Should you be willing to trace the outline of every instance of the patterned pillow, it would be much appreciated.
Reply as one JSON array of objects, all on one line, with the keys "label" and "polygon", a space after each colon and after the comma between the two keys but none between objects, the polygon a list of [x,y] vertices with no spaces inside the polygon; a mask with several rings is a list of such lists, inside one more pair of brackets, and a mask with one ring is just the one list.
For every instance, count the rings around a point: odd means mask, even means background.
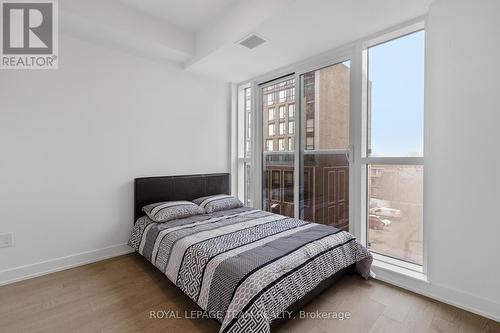
[{"label": "patterned pillow", "polygon": [[193,200],[194,203],[198,205],[208,213],[211,213],[223,210],[232,209],[236,208],[243,207],[243,203],[237,198],[230,195],[221,194],[217,195],[208,196],[204,197]]},{"label": "patterned pillow", "polygon": [[156,222],[165,222],[176,219],[184,218],[195,215],[204,214],[205,210],[192,202],[188,201],[167,201],[148,205],[143,207],[143,211],[147,214],[150,219]]}]

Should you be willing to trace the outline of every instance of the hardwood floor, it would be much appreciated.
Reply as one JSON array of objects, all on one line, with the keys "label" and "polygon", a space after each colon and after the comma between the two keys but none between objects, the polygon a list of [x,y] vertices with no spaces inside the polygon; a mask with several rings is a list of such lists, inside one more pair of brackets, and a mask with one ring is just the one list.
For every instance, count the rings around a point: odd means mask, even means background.
[{"label": "hardwood floor", "polygon": [[[219,325],[211,319],[150,319],[150,311],[178,311],[182,316],[187,311],[199,310],[196,305],[148,262],[137,254],[132,254],[0,287],[0,332],[167,332],[172,333],[207,332],[218,332]],[[500,324],[473,314],[374,280],[366,281],[356,276],[347,276],[306,307],[304,311],[348,311],[352,314],[350,320],[304,319],[289,320],[276,331],[281,333],[310,332],[314,333],[341,332],[500,332]]]}]

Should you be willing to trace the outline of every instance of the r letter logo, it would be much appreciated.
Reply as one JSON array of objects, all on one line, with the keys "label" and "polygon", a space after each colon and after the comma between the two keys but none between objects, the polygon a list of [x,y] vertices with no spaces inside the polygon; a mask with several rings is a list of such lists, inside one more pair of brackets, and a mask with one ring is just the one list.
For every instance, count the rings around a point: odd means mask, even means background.
[{"label": "r letter logo", "polygon": [[56,0],[41,0],[23,1],[1,0],[1,16],[2,21],[1,28],[1,55],[0,68],[5,69],[57,69],[58,65],[58,39],[57,4]]}]

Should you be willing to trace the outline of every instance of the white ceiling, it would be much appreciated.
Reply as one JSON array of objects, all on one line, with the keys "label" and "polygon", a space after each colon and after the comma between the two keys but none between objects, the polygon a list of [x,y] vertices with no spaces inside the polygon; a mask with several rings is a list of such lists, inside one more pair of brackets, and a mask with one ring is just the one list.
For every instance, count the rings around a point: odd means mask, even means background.
[{"label": "white ceiling", "polygon": [[291,64],[332,49],[336,48],[425,14],[432,0],[295,0],[274,13],[274,15],[248,30],[255,32],[267,39],[269,42],[250,51],[234,42],[245,35],[240,32],[240,36],[234,36],[211,53],[189,64],[188,68],[204,74],[233,82],[240,82]]},{"label": "white ceiling", "polygon": [[[96,39],[101,43],[153,59],[176,62],[188,70],[230,82],[240,82],[360,39],[425,14],[433,0],[115,0],[103,2],[99,0],[66,0],[60,3],[62,27],[91,39]],[[268,42],[252,50],[243,47],[236,42],[253,32],[263,36]],[[99,6],[100,11],[94,11]]]},{"label": "white ceiling", "polygon": [[120,0],[122,3],[147,14],[160,18],[188,31],[195,32],[214,19],[219,15],[229,6],[238,0]]}]

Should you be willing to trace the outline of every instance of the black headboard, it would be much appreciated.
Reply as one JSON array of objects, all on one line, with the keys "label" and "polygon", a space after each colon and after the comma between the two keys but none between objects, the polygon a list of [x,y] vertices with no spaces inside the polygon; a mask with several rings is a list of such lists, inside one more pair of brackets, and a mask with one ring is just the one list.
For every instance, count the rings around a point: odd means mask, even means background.
[{"label": "black headboard", "polygon": [[203,196],[218,194],[230,194],[230,182],[228,173],[220,173],[218,174],[209,174],[155,177],[136,178],[134,182],[134,224],[140,216],[144,215],[141,211],[143,206],[154,203],[165,201],[186,200],[190,201]]}]

